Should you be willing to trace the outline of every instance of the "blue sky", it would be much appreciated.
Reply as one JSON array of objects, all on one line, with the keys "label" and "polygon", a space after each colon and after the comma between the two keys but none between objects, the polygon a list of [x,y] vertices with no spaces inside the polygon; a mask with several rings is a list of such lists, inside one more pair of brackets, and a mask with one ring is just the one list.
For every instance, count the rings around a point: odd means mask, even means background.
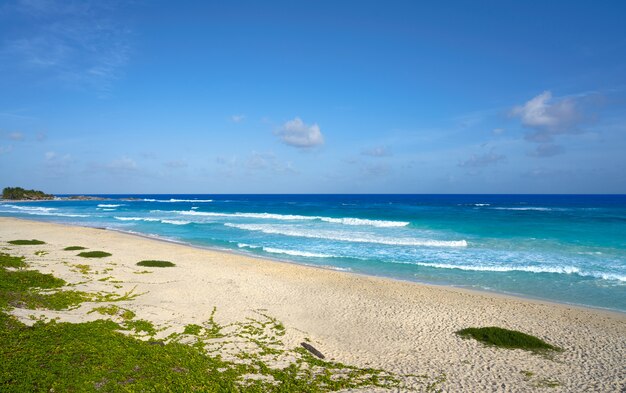
[{"label": "blue sky", "polygon": [[21,0],[0,3],[0,187],[17,185],[57,193],[626,193],[626,4],[622,1],[451,1],[447,2],[347,1],[284,2],[196,1],[79,1]]}]

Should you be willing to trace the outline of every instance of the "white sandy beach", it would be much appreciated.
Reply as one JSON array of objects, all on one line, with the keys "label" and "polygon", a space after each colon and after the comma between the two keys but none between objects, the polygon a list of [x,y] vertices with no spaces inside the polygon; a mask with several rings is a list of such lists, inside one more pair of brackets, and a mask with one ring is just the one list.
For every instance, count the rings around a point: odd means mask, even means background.
[{"label": "white sandy beach", "polygon": [[[254,258],[171,243],[100,229],[68,226],[9,218],[0,218],[0,244],[14,254],[24,255],[33,268],[56,275],[72,283],[85,281],[82,275],[69,267],[73,264],[89,264],[94,271],[111,270],[106,273],[114,278],[120,292],[133,289],[142,295],[124,305],[136,312],[137,316],[173,330],[188,324],[207,320],[216,306],[216,320],[223,323],[241,320],[260,310],[278,319],[287,328],[286,345],[297,346],[306,337],[329,358],[352,365],[375,367],[402,374],[426,374],[434,377],[445,374],[445,381],[439,386],[449,392],[516,391],[618,392],[626,390],[626,315],[622,314],[453,288],[432,286],[359,275]],[[565,350],[551,358],[520,350],[510,350],[487,347],[475,341],[462,339],[454,333],[460,328],[495,326],[527,332]],[[94,305],[84,304],[78,309],[65,312],[41,312],[46,315],[74,322],[96,318],[95,314],[86,314]],[[110,252],[112,257],[86,260],[62,248],[74,245]],[[135,265],[138,261],[147,259],[173,261],[176,268],[149,268],[150,274],[134,274],[147,269]],[[93,280],[76,287],[85,291],[111,290],[112,282]],[[41,239],[47,244],[39,246],[10,246],[6,242],[14,239]],[[14,313],[27,322],[32,311],[15,309]],[[546,381],[558,381],[557,387],[546,387]],[[37,250],[49,252],[42,256],[34,255]]]}]

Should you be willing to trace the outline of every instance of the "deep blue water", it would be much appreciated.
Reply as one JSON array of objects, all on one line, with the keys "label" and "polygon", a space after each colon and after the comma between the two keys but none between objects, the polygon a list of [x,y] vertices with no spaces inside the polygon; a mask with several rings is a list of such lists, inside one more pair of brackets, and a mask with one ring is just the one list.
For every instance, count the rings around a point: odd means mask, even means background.
[{"label": "deep blue water", "polygon": [[101,195],[112,199],[108,201],[56,201],[0,204],[0,215],[107,228],[159,237],[207,247],[224,249],[311,265],[398,279],[481,289],[555,301],[626,311],[626,195]]}]

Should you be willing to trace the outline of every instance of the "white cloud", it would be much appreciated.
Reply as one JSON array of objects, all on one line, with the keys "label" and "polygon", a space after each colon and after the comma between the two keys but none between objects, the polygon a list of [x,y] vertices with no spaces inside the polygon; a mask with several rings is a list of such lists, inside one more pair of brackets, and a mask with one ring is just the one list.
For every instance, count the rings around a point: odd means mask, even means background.
[{"label": "white cloud", "polygon": [[553,99],[550,91],[545,91],[527,102],[523,105],[514,107],[511,111],[511,116],[520,118],[523,125],[535,131],[526,135],[526,139],[533,142],[550,142],[555,135],[573,133],[577,132],[576,126],[582,121],[582,117],[576,108],[576,104],[573,98]]},{"label": "white cloud", "polygon": [[505,160],[506,156],[492,152],[487,153],[478,155],[474,154],[468,159],[457,164],[461,167],[475,168],[480,167],[484,167],[496,164]]},{"label": "white cloud", "polygon": [[363,174],[370,177],[375,177],[384,176],[388,175],[391,171],[391,166],[387,164],[382,164],[378,163],[380,164],[366,165],[361,168]]},{"label": "white cloud", "polygon": [[8,138],[11,140],[16,141],[21,141],[25,138],[24,137],[23,133],[19,132],[13,132],[8,134]]},{"label": "white cloud", "polygon": [[319,126],[317,124],[309,125],[305,124],[298,116],[292,120],[286,122],[275,134],[279,136],[284,143],[299,148],[309,148],[324,144],[324,138]]},{"label": "white cloud", "polygon": [[245,120],[246,116],[242,114],[238,114],[240,115],[232,115],[231,117],[231,121],[235,123],[239,123]]},{"label": "white cloud", "polygon": [[9,146],[0,146],[0,154],[3,154],[11,152],[13,150],[13,146],[11,145],[7,145]]},{"label": "white cloud", "polygon": [[61,155],[53,151],[49,151],[44,154],[45,165],[50,168],[62,169],[68,167],[73,161],[71,155],[67,154]]},{"label": "white cloud", "polygon": [[558,145],[548,143],[546,144],[539,144],[536,149],[528,153],[529,156],[541,158],[550,157],[560,154],[564,151],[563,147]]},{"label": "white cloud", "polygon": [[498,136],[504,134],[505,130],[504,128],[496,128],[492,130],[493,135]]},{"label": "white cloud", "polygon": [[279,160],[273,152],[266,153],[253,151],[247,161],[246,164],[247,169],[255,171],[262,170],[269,170],[278,173],[298,173],[292,166],[292,162],[288,162],[284,163]]},{"label": "white cloud", "polygon": [[360,153],[363,155],[373,157],[385,157],[392,156],[392,153],[389,147],[385,146],[380,146],[365,150],[364,150]]},{"label": "white cloud", "polygon": [[138,166],[135,161],[127,157],[122,157],[122,158],[114,160],[109,163],[105,165],[105,168],[115,172],[132,172],[137,170]]},{"label": "white cloud", "polygon": [[170,161],[164,162],[163,166],[164,165],[169,168],[175,169],[179,169],[187,167],[188,163],[184,160],[172,160]]}]

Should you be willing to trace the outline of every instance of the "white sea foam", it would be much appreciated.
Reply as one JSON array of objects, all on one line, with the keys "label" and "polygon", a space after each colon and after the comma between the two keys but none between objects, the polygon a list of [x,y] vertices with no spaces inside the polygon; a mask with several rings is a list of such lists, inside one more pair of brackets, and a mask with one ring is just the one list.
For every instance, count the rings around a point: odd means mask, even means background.
[{"label": "white sea foam", "polygon": [[179,220],[172,220],[164,219],[160,221],[163,223],[175,225],[186,225],[191,223],[191,221]]},{"label": "white sea foam", "polygon": [[468,243],[464,240],[454,241],[429,239],[407,238],[395,238],[381,237],[365,233],[353,234],[334,231],[327,231],[311,230],[296,228],[285,226],[261,224],[243,224],[225,223],[224,226],[251,231],[259,231],[268,234],[276,234],[288,236],[299,237],[312,238],[360,243],[370,243],[390,245],[411,246],[444,247],[466,247]]},{"label": "white sea foam", "polygon": [[122,204],[98,204],[97,207],[104,208],[116,208],[124,205]]},{"label": "white sea foam", "polygon": [[480,207],[489,206],[491,205],[487,203],[475,203],[474,206]]},{"label": "white sea foam", "polygon": [[8,207],[22,211],[29,212],[50,212],[58,210],[57,208],[42,207],[32,206],[21,206],[8,204],[4,204],[1,206],[5,206]]},{"label": "white sea foam", "polygon": [[416,265],[428,267],[447,269],[454,269],[466,271],[495,272],[516,272],[545,273],[568,274],[576,274],[582,276],[587,276],[599,278],[606,280],[626,281],[626,275],[600,272],[590,272],[582,271],[580,268],[572,266],[509,266],[505,265],[501,266],[479,265],[457,265],[441,263],[425,263],[417,262]]},{"label": "white sea foam", "polygon": [[347,225],[353,225],[357,226],[361,225],[365,226],[366,225],[378,227],[403,227],[409,225],[409,222],[394,221],[374,220],[354,218],[340,218],[320,217],[316,217],[322,221],[333,223],[337,223]]},{"label": "white sea foam", "polygon": [[308,266],[321,268],[338,271],[349,272],[353,270],[349,268],[327,265],[323,265],[309,264],[305,263],[304,265]]},{"label": "white sea foam", "polygon": [[4,213],[19,213],[31,215],[46,216],[72,217],[90,217],[89,215],[81,214],[66,213],[58,212],[58,209],[54,208],[41,207],[33,206],[21,206],[6,204],[2,204],[0,206],[9,207],[18,210],[4,210],[0,211]]},{"label": "white sea foam", "polygon": [[270,253],[290,255],[291,256],[313,257],[318,258],[331,258],[334,256],[332,255],[302,251],[281,249],[269,247],[263,247],[263,251]]},{"label": "white sea foam", "polygon": [[98,210],[105,211],[115,211],[118,209],[112,208],[98,208]]},{"label": "white sea foam", "polygon": [[123,217],[115,216],[114,218],[121,221],[135,221],[154,222],[158,222],[167,224],[178,225],[184,225],[189,224],[192,222],[190,221],[176,220],[160,219],[156,218],[136,217]]},{"label": "white sea foam", "polygon": [[122,221],[141,221],[152,222],[156,222],[160,221],[160,219],[154,218],[134,217],[124,217],[114,216],[115,219]]},{"label": "white sea foam", "polygon": [[347,225],[362,226],[387,227],[400,227],[407,226],[410,222],[375,220],[355,218],[338,218],[319,216],[290,215],[267,213],[240,213],[202,212],[191,210],[189,211],[175,211],[178,213],[184,215],[188,215],[212,217],[225,217],[229,218],[233,217],[242,218],[268,219],[277,220],[295,221],[300,220],[312,221],[317,220],[325,222]]},{"label": "white sea foam", "polygon": [[245,243],[239,243],[236,245],[240,248],[253,248],[251,249],[261,248],[261,246],[250,245]]}]

